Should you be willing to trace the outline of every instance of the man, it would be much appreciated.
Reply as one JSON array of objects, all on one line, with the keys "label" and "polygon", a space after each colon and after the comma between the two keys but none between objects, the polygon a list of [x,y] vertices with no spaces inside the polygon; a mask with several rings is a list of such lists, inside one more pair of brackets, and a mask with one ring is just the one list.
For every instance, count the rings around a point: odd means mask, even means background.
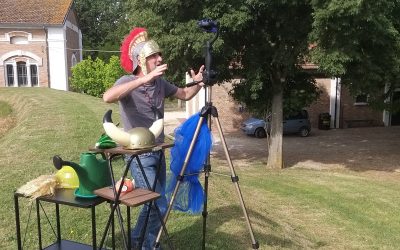
[{"label": "man", "polygon": [[[135,127],[145,127],[149,128],[155,120],[163,117],[164,113],[164,100],[166,97],[173,96],[182,100],[189,100],[198,93],[203,83],[191,87],[179,88],[165,80],[162,77],[167,69],[167,64],[162,64],[162,58],[160,50],[156,42],[148,39],[146,29],[142,28],[134,28],[131,32],[124,40],[121,47],[121,64],[124,69],[132,74],[124,76],[117,80],[113,87],[107,90],[103,96],[103,100],[108,103],[119,101],[120,112],[123,125],[126,131]],[[153,208],[150,213],[150,217],[148,222],[143,244],[142,249],[152,249],[161,225],[161,222],[156,210]],[[159,154],[157,153],[147,153],[139,156],[150,184],[154,183],[156,175],[156,166],[159,161]],[[162,168],[156,186],[156,192],[160,193],[161,197],[156,202],[163,217],[167,208],[167,201],[165,195],[166,172],[165,159],[162,159]],[[140,212],[137,222],[131,234],[131,236],[134,248],[138,248],[142,229],[145,222],[148,209],[148,205],[145,205]],[[136,186],[142,188],[148,188],[139,169],[136,161],[132,161],[130,168],[132,175],[135,180]],[[196,75],[192,69],[191,75],[194,81],[201,81],[204,68],[203,64]],[[164,132],[155,141],[161,143],[164,139]]]}]

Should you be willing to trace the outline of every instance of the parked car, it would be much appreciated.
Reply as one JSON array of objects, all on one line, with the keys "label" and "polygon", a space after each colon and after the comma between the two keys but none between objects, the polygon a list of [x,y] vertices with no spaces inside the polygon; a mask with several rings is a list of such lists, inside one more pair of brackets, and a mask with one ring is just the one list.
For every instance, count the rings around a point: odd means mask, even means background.
[{"label": "parked car", "polygon": [[[294,134],[296,133],[303,137],[309,136],[311,129],[311,124],[309,120],[308,112],[305,110],[301,110],[283,118],[283,134]],[[248,135],[252,135],[258,138],[264,138],[270,130],[269,117],[265,122],[265,120],[252,117],[242,123],[241,130]]]}]

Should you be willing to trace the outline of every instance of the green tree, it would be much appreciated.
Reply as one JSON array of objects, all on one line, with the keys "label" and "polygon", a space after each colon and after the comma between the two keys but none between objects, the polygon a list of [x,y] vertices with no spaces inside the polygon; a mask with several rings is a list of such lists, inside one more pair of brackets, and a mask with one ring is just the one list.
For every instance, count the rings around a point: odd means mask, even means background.
[{"label": "green tree", "polygon": [[320,65],[321,69],[331,75],[340,77],[353,95],[362,94],[367,94],[369,97],[368,101],[372,107],[380,109],[384,108],[395,111],[400,111],[400,103],[384,102],[392,95],[394,90],[400,86],[400,1],[396,0],[364,1],[355,1],[335,0],[331,1],[313,0],[314,16],[313,30],[310,36],[312,42],[316,45],[312,51],[313,60]]},{"label": "green tree", "polygon": [[[239,75],[245,80],[234,91],[234,96],[246,96],[245,101],[253,107],[258,103],[262,103],[263,108],[271,107],[272,115],[272,127],[268,163],[270,167],[282,167],[282,125],[283,93],[294,80],[302,76],[300,67],[301,59],[308,53],[308,35],[311,30],[312,18],[312,8],[307,2],[289,1],[271,1],[253,0],[243,1],[188,1],[178,0],[168,1],[164,0],[154,1],[150,0],[144,5],[138,1],[131,1],[128,22],[135,26],[142,25],[148,27],[152,36],[156,37],[165,51],[164,56],[172,72],[172,79],[182,78],[183,72],[190,65],[204,62],[202,50],[205,42],[210,36],[201,32],[196,26],[196,21],[206,17],[220,21],[221,31],[219,39],[215,42],[213,47],[214,65],[220,81],[234,78]],[[313,82],[303,77],[297,84],[299,91],[309,89]]]},{"label": "green tree", "polygon": [[[233,0],[196,1],[192,0],[148,0],[144,5],[142,1],[132,0],[127,3],[127,23],[132,26],[144,26],[148,28],[151,36],[158,40],[164,51],[164,57],[169,65],[169,78],[179,81],[189,66],[201,64],[204,60],[202,51],[204,43],[210,36],[196,29],[196,21],[206,17],[220,21],[221,31],[220,37],[213,45],[214,67],[219,73],[219,82],[239,76],[243,79],[240,84],[235,85],[232,95],[257,111],[271,109],[272,117],[271,142],[269,146],[268,166],[278,168],[283,167],[282,148],[282,115],[284,107],[290,109],[296,106],[306,105],[317,95],[315,85],[302,71],[300,66],[310,54],[310,43],[312,46],[312,58],[320,67],[321,71],[329,75],[340,77],[354,95],[361,92],[370,96],[370,102],[381,108],[388,106],[383,102],[399,85],[399,14],[399,0],[366,1],[362,0],[321,0],[299,1],[275,0],[270,1],[256,0],[237,1]],[[298,98],[299,93],[304,94],[304,98]]]},{"label": "green tree", "polygon": [[118,54],[121,38],[127,29],[124,21],[125,15],[124,6],[125,1],[105,0],[75,0],[75,7],[79,21],[79,23],[83,36],[84,58],[90,56],[93,58],[99,57],[107,62],[111,56]]},{"label": "green tree", "polygon": [[107,89],[113,85],[116,80],[124,74],[124,72],[121,67],[119,63],[119,58],[115,56],[111,56],[109,64],[104,63],[104,61],[99,58],[92,60],[91,57],[80,62],[72,68],[71,87],[73,91],[83,93],[97,97],[101,97],[105,91]]}]

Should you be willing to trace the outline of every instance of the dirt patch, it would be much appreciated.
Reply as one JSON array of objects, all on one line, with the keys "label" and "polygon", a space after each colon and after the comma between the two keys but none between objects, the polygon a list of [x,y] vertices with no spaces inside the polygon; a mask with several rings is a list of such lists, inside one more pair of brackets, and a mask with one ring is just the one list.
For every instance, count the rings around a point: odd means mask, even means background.
[{"label": "dirt patch", "polygon": [[7,131],[13,127],[14,127],[15,123],[15,118],[11,116],[6,116],[8,117],[0,118],[0,137],[2,137]]},{"label": "dirt patch", "polygon": [[[317,169],[349,169],[355,171],[365,171],[400,172],[400,126],[395,127],[379,127],[321,130],[314,129],[309,137],[300,137],[296,135],[288,135],[283,137],[284,163],[285,167],[297,167]],[[260,139],[247,136],[240,132],[236,132],[225,135],[226,142],[230,153],[231,159],[241,164],[246,164],[257,161],[265,163],[267,159],[267,148],[268,138]],[[215,135],[215,144],[213,152],[213,156],[220,159],[226,159],[219,136]]]}]

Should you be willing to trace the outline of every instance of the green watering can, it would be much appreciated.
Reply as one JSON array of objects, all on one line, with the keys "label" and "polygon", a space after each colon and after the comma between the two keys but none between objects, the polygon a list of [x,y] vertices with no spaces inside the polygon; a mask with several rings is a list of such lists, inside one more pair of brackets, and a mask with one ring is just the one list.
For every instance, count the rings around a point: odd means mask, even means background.
[{"label": "green watering can", "polygon": [[[85,152],[80,155],[80,164],[74,163],[75,162],[64,161],[61,157],[57,155],[53,157],[53,163],[56,169],[60,170],[64,166],[70,166],[74,169],[78,176],[79,180],[79,187],[75,191],[75,196],[82,198],[94,198],[98,196],[92,191],[111,185],[111,177],[106,158],[103,153]],[[99,153],[102,157],[98,157]]]}]

